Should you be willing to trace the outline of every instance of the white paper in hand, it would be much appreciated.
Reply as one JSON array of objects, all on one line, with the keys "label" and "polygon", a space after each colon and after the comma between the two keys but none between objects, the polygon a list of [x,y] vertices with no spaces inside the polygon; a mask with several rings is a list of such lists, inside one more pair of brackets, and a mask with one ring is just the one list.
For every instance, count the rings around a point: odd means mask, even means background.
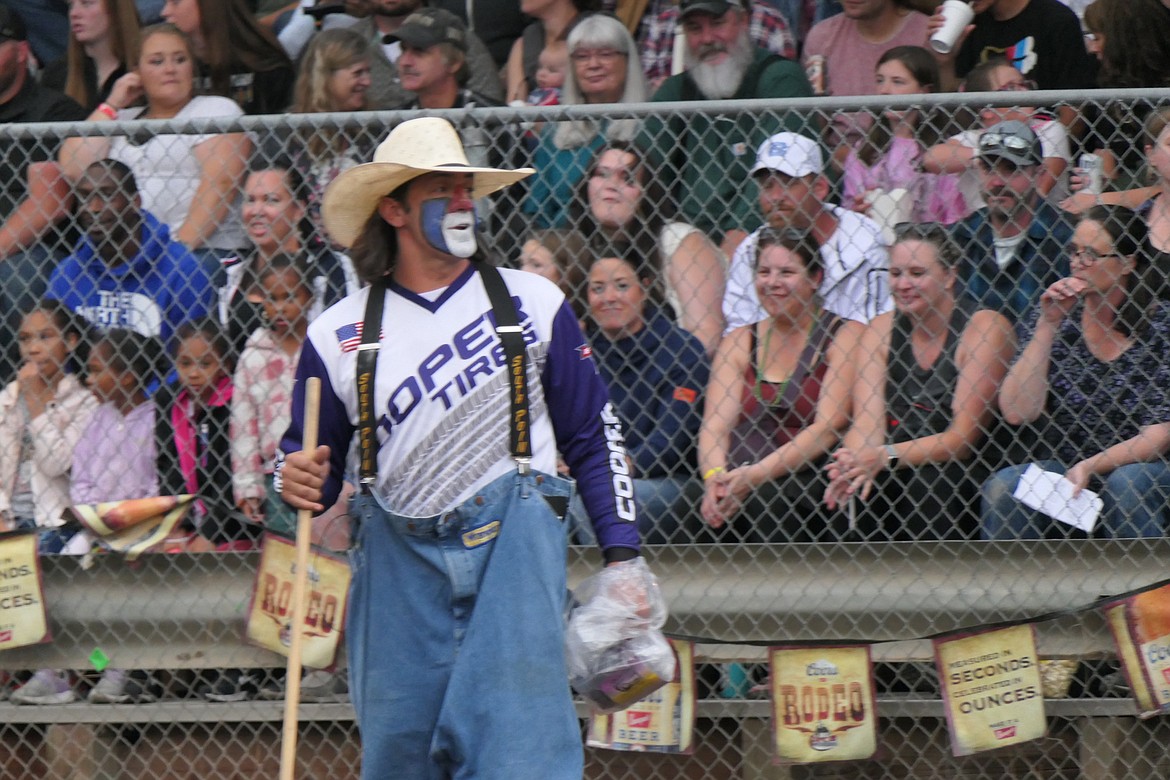
[{"label": "white paper in hand", "polygon": [[1070,525],[1086,532],[1092,532],[1104,504],[1098,493],[1085,489],[1074,498],[1072,483],[1060,474],[1043,470],[1033,463],[1021,475],[1013,496],[1029,507],[1041,512],[1058,521]]}]

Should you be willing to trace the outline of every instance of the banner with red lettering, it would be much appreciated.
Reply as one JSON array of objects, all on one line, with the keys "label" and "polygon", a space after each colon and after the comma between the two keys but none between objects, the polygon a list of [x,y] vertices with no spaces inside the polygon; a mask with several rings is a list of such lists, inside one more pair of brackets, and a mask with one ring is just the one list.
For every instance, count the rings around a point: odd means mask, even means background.
[{"label": "banner with red lettering", "polygon": [[38,533],[34,531],[5,535],[0,541],[0,650],[48,642],[52,639],[47,621],[41,570],[37,551]]},{"label": "banner with red lettering", "polygon": [[677,671],[675,679],[625,710],[610,714],[592,714],[587,735],[587,745],[625,751],[689,754],[693,751],[696,691],[694,669],[694,644],[689,641],[670,639],[677,658]]},{"label": "banner with red lettering", "polygon": [[806,763],[870,759],[877,752],[877,722],[870,650],[870,645],[842,647],[774,647],[770,652],[773,733],[777,760],[782,763]]},{"label": "banner with red lettering", "polygon": [[1047,727],[1033,625],[1025,624],[1010,627],[950,636],[933,641],[954,756],[963,756],[1041,738],[1046,734]]},{"label": "banner with red lettering", "polygon": [[1104,610],[1118,648],[1121,661],[1141,717],[1145,718],[1170,711],[1170,585],[1164,585],[1105,605]]},{"label": "banner with red lettering", "polygon": [[[246,637],[252,643],[287,657],[291,643],[292,590],[296,567],[296,543],[286,537],[269,532],[264,535],[260,562],[248,618]],[[303,631],[302,664],[310,668],[328,668],[334,665],[343,628],[351,570],[342,556],[314,547],[310,559],[306,593],[308,600]]]}]

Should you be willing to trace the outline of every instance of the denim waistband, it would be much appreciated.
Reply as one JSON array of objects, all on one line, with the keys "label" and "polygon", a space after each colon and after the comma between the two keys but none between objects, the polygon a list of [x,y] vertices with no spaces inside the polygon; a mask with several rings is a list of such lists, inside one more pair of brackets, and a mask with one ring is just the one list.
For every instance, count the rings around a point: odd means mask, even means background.
[{"label": "denim waistband", "polygon": [[[484,509],[502,502],[516,491],[527,488],[541,495],[549,504],[553,512],[563,520],[574,488],[573,480],[537,472],[522,476],[514,472],[509,472],[486,485],[475,494],[456,507],[440,514],[426,517],[411,517],[398,515],[382,507],[374,497],[360,494],[354,497],[356,501],[375,507],[399,534],[417,537],[446,538],[482,524],[492,519],[484,516]],[[356,511],[355,516],[361,518],[364,513]]]}]

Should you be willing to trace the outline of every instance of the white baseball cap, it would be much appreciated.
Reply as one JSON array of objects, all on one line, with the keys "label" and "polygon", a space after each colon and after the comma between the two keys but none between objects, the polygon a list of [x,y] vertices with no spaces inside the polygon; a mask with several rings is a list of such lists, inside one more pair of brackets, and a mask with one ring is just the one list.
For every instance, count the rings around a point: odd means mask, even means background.
[{"label": "white baseball cap", "polygon": [[793,132],[782,132],[772,136],[761,144],[758,150],[756,162],[749,173],[753,176],[760,171],[769,170],[777,171],[794,177],[800,177],[823,173],[824,168],[822,152],[817,141]]}]

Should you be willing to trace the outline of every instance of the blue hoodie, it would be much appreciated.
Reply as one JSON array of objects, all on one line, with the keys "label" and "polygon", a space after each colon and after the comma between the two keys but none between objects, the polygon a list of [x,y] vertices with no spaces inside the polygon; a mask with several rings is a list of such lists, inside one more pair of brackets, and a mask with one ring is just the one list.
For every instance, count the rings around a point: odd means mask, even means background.
[{"label": "blue hoodie", "polygon": [[88,236],[83,237],[75,252],[61,262],[50,278],[46,297],[60,301],[101,329],[121,327],[146,335],[159,337],[167,344],[180,324],[211,314],[214,309],[215,290],[204,268],[185,246],[170,239],[168,227],[144,210],[139,253],[121,266],[111,267],[97,253]]}]

